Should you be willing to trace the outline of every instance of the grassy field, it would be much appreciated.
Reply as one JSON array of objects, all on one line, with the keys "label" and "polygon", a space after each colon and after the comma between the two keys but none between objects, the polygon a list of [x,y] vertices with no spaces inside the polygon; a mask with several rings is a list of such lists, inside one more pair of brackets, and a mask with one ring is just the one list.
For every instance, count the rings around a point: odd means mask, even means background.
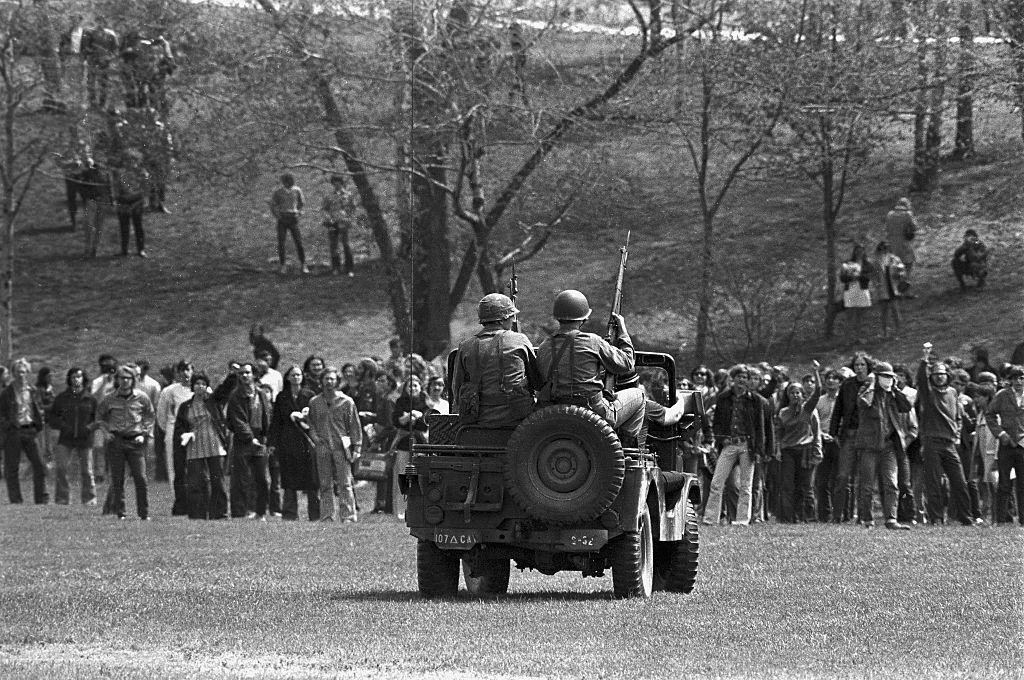
[{"label": "grassy field", "polygon": [[156,518],[151,522],[118,522],[82,506],[4,506],[0,518],[0,678],[94,677],[419,678],[937,677],[1019,678],[1024,662],[1021,621],[1024,610],[1024,531],[1010,527],[925,529],[896,533],[845,526],[763,526],[704,529],[698,585],[691,597],[658,593],[649,601],[612,600],[610,577],[585,580],[574,574],[513,573],[509,597],[496,601],[474,600],[464,593],[454,602],[421,601],[416,593],[414,540],[394,517],[368,516],[356,525],[234,521],[200,522],[168,517],[159,509],[170,505],[167,484],[152,484]]}]

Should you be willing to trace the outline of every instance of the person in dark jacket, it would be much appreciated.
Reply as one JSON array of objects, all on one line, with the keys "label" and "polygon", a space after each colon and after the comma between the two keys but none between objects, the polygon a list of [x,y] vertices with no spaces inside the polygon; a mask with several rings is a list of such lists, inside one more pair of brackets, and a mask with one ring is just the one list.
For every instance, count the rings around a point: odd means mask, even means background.
[{"label": "person in dark jacket", "polygon": [[715,443],[719,453],[703,520],[705,524],[717,524],[721,515],[722,495],[726,481],[735,466],[739,469],[739,499],[735,524],[749,525],[751,514],[754,461],[766,454],[769,438],[764,415],[762,399],[749,390],[750,369],[743,363],[730,368],[730,388],[718,397],[712,425]]},{"label": "person in dark jacket", "polygon": [[247,362],[242,364],[238,376],[238,385],[229,397],[227,405],[227,424],[233,435],[232,476],[238,475],[238,496],[232,495],[232,516],[264,520],[267,511],[270,489],[266,439],[270,429],[271,406],[267,393],[256,385],[253,363]]},{"label": "person in dark jacket", "polygon": [[229,435],[224,416],[213,399],[208,377],[202,371],[191,375],[190,384],[193,396],[178,408],[174,424],[173,441],[175,459],[186,461],[186,471],[187,513],[190,519],[222,519],[227,517],[227,497],[225,492],[223,462],[227,454]]},{"label": "person in dark jacket", "polygon": [[854,355],[850,367],[854,372],[854,376],[845,380],[840,387],[833,410],[829,428],[829,434],[839,442],[839,455],[836,477],[832,521],[838,523],[851,519],[853,512],[852,505],[855,474],[857,467],[857,456],[854,439],[858,424],[857,397],[861,387],[866,383],[875,363],[873,358],[865,353],[859,352]]},{"label": "person in dark jacket", "polygon": [[905,450],[909,440],[905,418],[900,415],[911,412],[910,400],[897,388],[892,365],[886,362],[877,362],[867,380],[861,384],[857,397],[858,427],[854,438],[859,464],[859,522],[866,527],[872,527],[872,500],[879,486],[886,529],[909,530],[908,526],[897,521],[898,487],[898,452]]},{"label": "person in dark jacket", "polygon": [[4,472],[9,500],[13,504],[19,504],[23,502],[20,486],[19,471],[21,453],[24,452],[32,466],[34,498],[35,504],[46,504],[49,500],[46,484],[46,468],[37,444],[37,436],[43,427],[43,416],[35,388],[29,380],[31,365],[27,359],[22,358],[13,362],[11,370],[14,381],[0,392],[0,426],[5,442],[5,455]]},{"label": "person in dark jacket", "polygon": [[279,393],[273,404],[268,444],[275,452],[280,464],[281,486],[284,490],[282,516],[283,520],[298,520],[298,491],[307,493],[307,511],[310,522],[320,519],[319,485],[313,448],[307,430],[306,417],[310,400],[315,396],[313,392],[302,387],[303,373],[300,367],[293,365],[285,371],[284,389]]},{"label": "person in dark jacket", "polygon": [[[998,469],[998,504],[996,518],[997,523],[1012,523],[1013,498],[1015,493],[1018,518],[1018,522],[1024,526],[1024,366],[1012,365],[1008,372],[1010,386],[999,391],[988,406],[986,422],[992,434],[999,440],[997,461]],[[1011,473],[1016,470],[1016,480],[1011,479]]]},{"label": "person in dark jacket", "polygon": [[68,463],[73,455],[78,460],[81,483],[81,503],[93,506],[97,504],[95,486],[92,440],[97,408],[97,403],[87,389],[88,379],[82,368],[73,367],[67,371],[66,379],[67,389],[56,396],[48,415],[48,425],[59,433],[55,449],[56,459],[55,500],[56,504],[69,504],[70,489],[67,475]]}]

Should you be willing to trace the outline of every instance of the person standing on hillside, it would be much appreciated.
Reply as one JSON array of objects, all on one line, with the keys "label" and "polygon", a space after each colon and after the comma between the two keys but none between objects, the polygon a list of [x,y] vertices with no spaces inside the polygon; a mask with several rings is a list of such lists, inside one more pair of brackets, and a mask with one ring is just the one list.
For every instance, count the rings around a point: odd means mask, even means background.
[{"label": "person standing on hillside", "polygon": [[130,237],[129,228],[133,227],[137,252],[138,257],[146,258],[143,218],[145,200],[149,190],[150,175],[142,165],[142,154],[134,148],[126,149],[121,160],[121,167],[115,170],[113,177],[114,197],[120,229],[121,256],[127,256]]},{"label": "person standing on hillside", "polygon": [[279,259],[282,274],[287,274],[287,259],[285,251],[286,236],[291,233],[303,274],[309,274],[298,221],[305,204],[303,192],[295,183],[295,177],[290,173],[285,173],[280,176],[281,185],[273,193],[269,202],[271,211],[277,222],[277,238]]},{"label": "person standing on hillside", "polygon": [[[916,258],[913,242],[917,235],[918,227],[909,198],[901,197],[892,210],[888,212],[885,218],[886,232],[886,238],[892,254],[896,255],[905,266],[906,274],[906,285],[909,286],[910,277]],[[917,296],[905,291],[904,297],[913,298]]]},{"label": "person standing on hillside", "polygon": [[899,338],[901,319],[899,307],[899,300],[902,296],[902,289],[901,284],[906,278],[906,268],[898,256],[891,252],[888,242],[883,240],[879,242],[876,248],[874,268],[875,284],[873,300],[878,303],[881,332],[883,339],[888,337],[888,318],[892,319],[893,338]]},{"label": "person standing on hillside", "polygon": [[330,182],[334,192],[325,197],[323,203],[323,210],[325,214],[324,225],[328,234],[332,275],[342,275],[342,262],[339,250],[339,243],[344,253],[344,273],[350,277],[354,276],[354,261],[349,239],[349,230],[354,224],[355,202],[351,193],[347,190],[344,175],[336,174],[331,176]]}]

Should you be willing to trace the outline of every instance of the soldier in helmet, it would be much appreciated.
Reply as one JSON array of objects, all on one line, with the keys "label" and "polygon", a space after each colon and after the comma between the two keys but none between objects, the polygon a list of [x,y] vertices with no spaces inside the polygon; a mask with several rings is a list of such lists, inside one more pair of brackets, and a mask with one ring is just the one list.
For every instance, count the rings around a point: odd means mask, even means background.
[{"label": "soldier in helmet", "polygon": [[121,165],[115,172],[113,177],[114,197],[120,229],[121,243],[121,256],[128,256],[130,227],[134,228],[137,253],[139,257],[147,257],[143,224],[143,210],[150,180],[149,174],[142,165],[142,153],[136,149],[130,148],[124,152]]},{"label": "soldier in helmet", "polygon": [[634,354],[633,347],[621,315],[612,314],[618,332],[614,346],[600,337],[580,330],[592,311],[584,294],[575,290],[564,290],[556,296],[553,307],[553,315],[559,322],[559,331],[542,343],[538,350],[538,360],[545,383],[538,400],[540,405],[555,404],[575,404],[589,408],[603,417],[615,428],[625,445],[636,446],[644,416],[645,396],[643,390],[636,384],[618,390],[612,395],[606,396],[603,391],[605,375],[624,376],[634,375]]},{"label": "soldier in helmet", "polygon": [[532,412],[534,404],[534,394],[542,382],[534,350],[527,336],[510,329],[519,311],[508,296],[492,292],[481,299],[478,306],[479,321],[483,329],[460,344],[452,384],[453,410],[459,413],[461,422],[496,428],[516,425]]}]

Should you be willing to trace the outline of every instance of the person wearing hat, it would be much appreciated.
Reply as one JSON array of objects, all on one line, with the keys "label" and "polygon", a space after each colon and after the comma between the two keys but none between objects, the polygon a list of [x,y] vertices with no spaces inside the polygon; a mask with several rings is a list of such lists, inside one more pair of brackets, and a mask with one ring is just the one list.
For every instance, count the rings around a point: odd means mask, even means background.
[{"label": "person wearing hat", "polygon": [[[897,202],[894,208],[885,216],[886,237],[891,253],[898,257],[905,267],[906,276],[905,280],[908,285],[912,269],[916,259],[913,242],[917,235],[918,227],[912,208],[910,200],[903,196]],[[916,297],[906,292],[905,297],[911,298]]]},{"label": "person wearing hat", "polygon": [[858,423],[854,441],[859,467],[858,496],[858,513],[860,524],[869,528],[873,526],[872,501],[879,488],[886,529],[907,530],[908,526],[897,522],[898,483],[898,457],[910,441],[904,415],[911,411],[911,403],[896,386],[895,374],[890,363],[878,360],[866,382],[860,386],[857,399]]},{"label": "person wearing hat", "polygon": [[135,369],[127,365],[122,365],[117,370],[115,376],[116,389],[98,404],[96,420],[99,426],[111,436],[107,449],[112,478],[109,496],[111,510],[121,519],[125,519],[124,484],[126,463],[130,470],[134,481],[138,516],[143,520],[149,520],[149,513],[145,465],[146,443],[152,437],[155,415],[153,406],[146,394],[137,387],[138,375]]},{"label": "person wearing hat", "polygon": [[984,288],[985,282],[988,272],[987,268],[988,250],[974,229],[967,229],[964,233],[963,242],[954,252],[951,261],[951,266],[961,291],[965,291],[967,287],[963,277],[970,277],[976,280],[978,289]]},{"label": "person wearing hat", "polygon": [[645,394],[636,382],[615,391],[612,400],[604,395],[605,375],[620,377],[635,376],[634,350],[622,316],[612,313],[612,321],[615,326],[615,346],[595,334],[580,331],[582,326],[590,316],[592,311],[584,294],[578,290],[563,290],[555,297],[552,314],[559,323],[559,330],[538,347],[538,362],[545,382],[538,399],[539,405],[558,404],[574,404],[589,408],[606,419],[616,429],[625,446],[636,446],[644,418]]},{"label": "person wearing hat", "polygon": [[487,427],[505,427],[517,425],[533,411],[535,393],[542,383],[535,351],[529,338],[511,329],[519,311],[509,297],[499,293],[492,293],[483,297],[478,304],[478,316],[482,329],[473,336],[460,343],[452,383],[452,410],[459,414],[461,422]]},{"label": "person wearing hat", "polygon": [[970,513],[970,497],[963,467],[957,447],[963,426],[964,412],[958,392],[949,383],[949,369],[945,363],[935,362],[930,343],[926,343],[917,373],[918,401],[920,408],[920,436],[926,473],[927,504],[928,520],[934,524],[944,523],[946,506],[942,489],[942,476],[947,476],[949,484],[948,498],[952,501],[950,516],[956,518],[962,525],[973,525],[975,520]]}]

